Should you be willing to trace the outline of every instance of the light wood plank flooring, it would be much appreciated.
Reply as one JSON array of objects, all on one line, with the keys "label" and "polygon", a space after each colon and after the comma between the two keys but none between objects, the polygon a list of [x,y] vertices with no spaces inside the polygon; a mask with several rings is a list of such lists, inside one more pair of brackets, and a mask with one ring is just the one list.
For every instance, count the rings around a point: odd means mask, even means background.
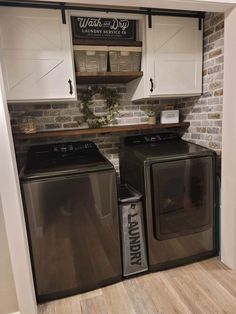
[{"label": "light wood plank flooring", "polygon": [[39,306],[39,314],[147,314],[162,313],[166,314],[177,313],[231,313],[236,314],[236,271],[230,270],[216,258],[212,258],[204,261],[173,269],[149,274],[126,280],[120,283],[112,285],[90,292],[67,298],[46,303]]}]

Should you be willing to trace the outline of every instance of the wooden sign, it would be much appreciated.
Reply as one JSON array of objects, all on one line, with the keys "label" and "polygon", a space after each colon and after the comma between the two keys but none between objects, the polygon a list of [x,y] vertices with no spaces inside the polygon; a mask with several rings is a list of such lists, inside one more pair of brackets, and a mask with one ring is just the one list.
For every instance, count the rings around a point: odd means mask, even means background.
[{"label": "wooden sign", "polygon": [[73,35],[73,39],[79,40],[80,39],[87,39],[116,40],[136,40],[136,21],[134,20],[123,19],[113,18],[87,17],[78,17],[72,16],[71,18]]}]

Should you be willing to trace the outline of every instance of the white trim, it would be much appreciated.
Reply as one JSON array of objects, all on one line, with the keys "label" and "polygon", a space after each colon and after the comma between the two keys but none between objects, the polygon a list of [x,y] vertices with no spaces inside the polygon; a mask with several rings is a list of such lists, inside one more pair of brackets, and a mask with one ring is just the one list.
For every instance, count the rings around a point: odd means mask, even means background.
[{"label": "white trim", "polygon": [[[138,8],[138,7],[166,9],[187,10],[205,11],[214,12],[224,12],[235,6],[235,0],[145,0],[147,1],[139,0],[81,0],[65,0],[62,2],[78,4],[86,6],[89,5],[93,5],[97,6],[101,5],[108,6],[116,6],[131,7]],[[58,2],[58,0],[50,0],[53,2]],[[46,2],[49,0],[41,0]]]},{"label": "white trim", "polygon": [[222,144],[222,195],[221,218],[221,258],[224,263],[232,269],[236,269],[236,189],[236,144],[235,146],[236,138],[236,91],[235,87],[236,71],[236,61],[235,57],[236,53],[236,39],[235,35],[236,23],[236,7],[234,9],[226,13],[225,18],[224,58],[224,94],[223,117]]},{"label": "white trim", "polygon": [[18,177],[15,154],[12,135],[4,86],[2,73],[0,65],[0,162],[0,191],[5,222],[13,273],[15,284],[19,308],[20,312],[26,314],[37,314],[37,309],[34,291],[27,239],[22,203]]}]

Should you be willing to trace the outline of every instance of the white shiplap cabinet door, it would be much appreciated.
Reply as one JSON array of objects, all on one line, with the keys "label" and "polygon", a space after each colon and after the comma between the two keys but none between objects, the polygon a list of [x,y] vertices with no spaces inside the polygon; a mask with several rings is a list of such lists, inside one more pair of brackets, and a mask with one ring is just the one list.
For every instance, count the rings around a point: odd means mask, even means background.
[{"label": "white shiplap cabinet door", "polygon": [[[201,94],[202,90],[202,30],[199,30],[199,22],[197,18],[174,17],[156,16],[152,16],[152,28],[147,28],[147,40],[146,44],[147,58],[147,73],[146,84],[148,92],[148,96],[158,96],[162,97],[169,96],[184,96]],[[153,91],[151,91],[151,86],[150,79],[153,79]]]},{"label": "white shiplap cabinet door", "polygon": [[[76,99],[76,90],[74,68],[73,62],[69,24],[69,20],[67,18],[67,24],[62,24],[61,12],[57,10],[34,9],[18,8],[1,8],[0,13],[0,54],[4,77],[7,96],[8,101],[58,100],[69,99]],[[69,81],[70,80],[73,91],[71,92]]]}]

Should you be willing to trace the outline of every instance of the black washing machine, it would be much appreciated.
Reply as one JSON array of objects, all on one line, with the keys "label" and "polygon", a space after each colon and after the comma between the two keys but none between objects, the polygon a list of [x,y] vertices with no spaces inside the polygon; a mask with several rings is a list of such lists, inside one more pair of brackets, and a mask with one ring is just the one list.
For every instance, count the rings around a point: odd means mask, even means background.
[{"label": "black washing machine", "polygon": [[215,209],[216,155],[214,151],[183,140],[175,133],[163,133],[161,134],[138,135],[124,138],[120,151],[120,164],[121,182],[130,184],[145,195],[145,212],[149,266],[149,270],[157,270],[179,265],[216,255],[217,249],[216,238]]},{"label": "black washing machine", "polygon": [[99,151],[94,143],[86,141],[33,146],[29,151],[26,166],[21,175],[21,185],[31,253],[31,258],[37,299],[39,302],[67,296],[97,288],[121,280],[122,276],[119,230],[117,199],[116,173],[113,166]]}]

